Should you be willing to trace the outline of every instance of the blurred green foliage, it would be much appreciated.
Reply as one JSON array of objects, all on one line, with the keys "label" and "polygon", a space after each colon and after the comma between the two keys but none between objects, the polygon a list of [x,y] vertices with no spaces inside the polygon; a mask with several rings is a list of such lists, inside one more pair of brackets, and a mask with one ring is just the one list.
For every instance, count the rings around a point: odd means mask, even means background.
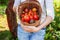
[{"label": "blurred green foliage", "polygon": [[0,5],[7,5],[8,4],[8,0],[0,0]]},{"label": "blurred green foliage", "polygon": [[53,22],[49,25],[48,26],[46,31],[45,40],[60,40],[60,0],[54,0],[54,6],[55,14],[55,18]]},{"label": "blurred green foliage", "polygon": [[2,5],[0,7],[0,15],[4,15],[5,14],[6,6]]}]

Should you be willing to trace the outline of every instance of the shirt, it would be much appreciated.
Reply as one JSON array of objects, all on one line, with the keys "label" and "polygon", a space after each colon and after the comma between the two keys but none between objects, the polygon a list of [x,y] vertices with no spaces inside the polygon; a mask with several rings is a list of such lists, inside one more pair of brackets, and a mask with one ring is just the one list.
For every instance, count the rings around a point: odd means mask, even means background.
[{"label": "shirt", "polygon": [[[53,0],[36,0],[39,1],[40,4],[42,9],[41,19],[41,23],[43,23],[45,20],[47,15],[48,16],[52,17],[52,19],[54,19],[54,15],[55,17],[54,12]],[[13,8],[14,7],[18,7],[21,1],[22,2],[26,0],[15,0]],[[18,23],[19,23],[19,22],[18,21]]]}]

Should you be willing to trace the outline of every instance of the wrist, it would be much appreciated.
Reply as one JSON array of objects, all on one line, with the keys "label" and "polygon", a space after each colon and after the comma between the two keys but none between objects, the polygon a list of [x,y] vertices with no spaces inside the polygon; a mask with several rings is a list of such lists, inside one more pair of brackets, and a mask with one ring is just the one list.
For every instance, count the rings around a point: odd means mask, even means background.
[{"label": "wrist", "polygon": [[37,27],[39,28],[37,29],[42,29],[44,27],[41,25]]}]

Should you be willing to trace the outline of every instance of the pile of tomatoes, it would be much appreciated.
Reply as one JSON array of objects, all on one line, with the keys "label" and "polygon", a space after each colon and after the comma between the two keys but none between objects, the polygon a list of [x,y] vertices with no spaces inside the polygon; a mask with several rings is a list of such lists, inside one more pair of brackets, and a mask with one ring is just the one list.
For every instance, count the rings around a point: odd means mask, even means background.
[{"label": "pile of tomatoes", "polygon": [[33,8],[31,9],[25,8],[23,12],[22,12],[20,16],[21,16],[21,18],[22,22],[33,23],[38,20],[39,20],[39,15],[37,13],[37,8]]}]

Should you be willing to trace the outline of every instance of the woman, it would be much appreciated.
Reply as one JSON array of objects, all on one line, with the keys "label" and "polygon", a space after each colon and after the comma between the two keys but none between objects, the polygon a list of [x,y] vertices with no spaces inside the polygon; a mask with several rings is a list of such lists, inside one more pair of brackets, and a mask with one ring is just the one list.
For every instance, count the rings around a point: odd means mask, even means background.
[{"label": "woman", "polygon": [[[44,37],[47,24],[48,25],[53,21],[54,17],[54,11],[53,4],[53,0],[36,0],[39,1],[40,5],[41,3],[42,10],[41,23],[42,24],[37,27],[32,26],[34,27],[31,26],[29,27],[22,25],[21,23],[17,23],[21,25],[18,25],[17,33],[18,39],[19,40],[44,40]],[[14,12],[15,11],[20,3],[21,2],[26,1],[24,0],[15,0],[13,8]],[[24,27],[23,28],[23,26],[24,26]]]}]

